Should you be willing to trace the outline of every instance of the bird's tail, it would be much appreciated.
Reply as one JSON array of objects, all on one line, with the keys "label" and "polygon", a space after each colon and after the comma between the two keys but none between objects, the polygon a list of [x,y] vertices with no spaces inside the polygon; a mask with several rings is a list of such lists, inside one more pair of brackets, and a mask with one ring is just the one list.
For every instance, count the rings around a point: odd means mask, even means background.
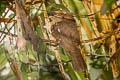
[{"label": "bird's tail", "polygon": [[80,52],[80,50],[81,49],[77,48],[75,50],[70,53],[72,61],[72,64],[75,71],[80,71],[78,70],[85,71],[87,70],[87,66]]}]

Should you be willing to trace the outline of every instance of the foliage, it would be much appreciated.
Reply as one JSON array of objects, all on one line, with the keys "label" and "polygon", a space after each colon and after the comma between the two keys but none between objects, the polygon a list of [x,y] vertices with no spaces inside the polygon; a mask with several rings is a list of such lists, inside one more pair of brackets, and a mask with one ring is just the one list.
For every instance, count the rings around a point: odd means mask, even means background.
[{"label": "foliage", "polygon": [[[101,2],[98,0],[43,0],[1,0],[0,3],[0,59],[0,80],[17,80],[15,79],[22,80],[62,80],[67,78],[69,80],[84,80],[88,79],[93,80],[108,80],[119,79],[120,61],[119,55],[120,49],[119,47],[120,43],[119,39],[120,37],[120,28],[119,30],[120,24],[120,11],[119,7],[120,1],[118,0],[101,0]],[[85,72],[79,71],[77,72],[73,69],[71,59],[60,46],[58,48],[57,42],[52,38],[51,33],[49,29],[50,23],[48,16],[50,16],[51,12],[55,12],[56,11],[61,11],[69,12],[70,16],[74,17],[75,20],[80,34],[81,39],[80,42],[81,42],[80,46],[81,52],[85,59],[86,59],[86,63],[89,71]],[[16,1],[20,1],[21,5],[16,6]],[[20,48],[20,44],[25,44],[23,45]],[[22,19],[18,18],[22,15]],[[20,38],[23,41],[19,42]],[[59,54],[55,53],[58,51]],[[39,45],[39,49],[37,49],[38,47]],[[21,43],[18,45],[16,44]]]}]

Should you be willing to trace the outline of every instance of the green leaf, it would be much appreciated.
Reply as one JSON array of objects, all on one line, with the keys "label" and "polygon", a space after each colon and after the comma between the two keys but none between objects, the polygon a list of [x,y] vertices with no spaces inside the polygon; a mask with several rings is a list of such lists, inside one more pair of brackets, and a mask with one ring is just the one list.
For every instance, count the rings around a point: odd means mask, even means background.
[{"label": "green leaf", "polygon": [[67,54],[63,52],[65,51],[60,47],[57,48],[60,54],[62,60],[68,61],[67,60],[69,59],[67,55],[64,54]]},{"label": "green leaf", "polygon": [[6,1],[0,1],[0,17],[1,17],[3,12],[5,12],[6,6]]},{"label": "green leaf", "polygon": [[28,80],[28,75],[27,74],[28,68],[29,66],[27,64],[23,63],[21,65],[21,71],[24,78],[24,80]]},{"label": "green leaf", "polygon": [[15,15],[13,13],[9,15],[9,18],[11,18]]},{"label": "green leaf", "polygon": [[68,68],[67,66],[68,71],[67,71],[71,77],[72,79],[73,80],[79,80],[77,77],[77,76],[74,70],[73,69],[71,64],[68,64]]},{"label": "green leaf", "polygon": [[58,7],[64,10],[67,10],[65,6],[62,4],[58,4]]},{"label": "green leaf", "polygon": [[106,13],[106,12],[111,10],[112,4],[117,0],[104,0],[103,5],[101,7],[100,11],[102,15]]},{"label": "green leaf", "polygon": [[112,72],[111,68],[107,69],[109,70],[106,70],[103,72],[103,76],[104,80],[116,80],[118,79],[113,79]]},{"label": "green leaf", "polygon": [[0,65],[2,65],[2,66],[6,64],[7,62],[7,61],[4,51],[3,45],[0,45]]},{"label": "green leaf", "polygon": [[90,70],[90,74],[89,77],[90,75],[90,80],[95,80],[99,77],[100,73],[102,70],[100,69],[91,68]]},{"label": "green leaf", "polygon": [[84,76],[84,73],[82,72],[77,72],[79,75],[81,79],[82,80],[86,80]]}]

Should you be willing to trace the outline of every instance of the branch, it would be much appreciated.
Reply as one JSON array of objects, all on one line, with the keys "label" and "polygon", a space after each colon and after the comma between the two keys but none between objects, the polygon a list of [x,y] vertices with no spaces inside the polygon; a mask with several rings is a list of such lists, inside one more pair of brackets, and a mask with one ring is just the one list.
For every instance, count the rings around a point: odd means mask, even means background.
[{"label": "branch", "polygon": [[117,30],[112,31],[114,32],[104,33],[104,35],[93,39],[85,40],[79,41],[83,44],[84,43],[94,42],[95,41],[104,40],[108,38],[112,35],[114,35],[120,32],[120,30],[119,30],[115,29]]},{"label": "branch", "polygon": [[[65,74],[65,72],[63,66],[61,62],[61,60],[58,50],[56,50],[56,47],[52,47],[54,50],[55,55],[58,63],[59,64],[59,68],[62,76],[64,80],[67,80],[67,78]],[[44,3],[44,0],[42,0],[43,4],[42,2],[42,6],[44,13],[45,18],[46,16],[45,20],[47,28],[47,31],[50,33],[51,33],[51,24],[50,24],[47,12],[46,7]],[[51,40],[55,40],[54,37],[51,36],[53,35],[49,34],[49,36]]]},{"label": "branch", "polygon": [[100,58],[106,57],[109,58],[111,57],[109,55],[105,55],[93,54],[86,54],[86,56],[97,59]]},{"label": "branch", "polygon": [[0,31],[0,33],[11,36],[16,37],[18,36],[15,34],[13,34],[9,32]]},{"label": "branch", "polygon": [[[37,64],[26,63],[22,61],[19,61],[27,65],[30,65],[38,67],[38,66],[47,67],[55,67],[53,66],[58,67],[59,67],[59,64],[58,63],[54,64],[39,64],[41,65]],[[70,60],[62,62],[63,65],[65,65],[72,61],[73,60]]]},{"label": "branch", "polygon": [[3,22],[9,23],[10,22],[16,22],[16,20],[11,19],[11,20],[8,18],[0,18],[0,23]]},{"label": "branch", "polygon": [[9,51],[5,50],[5,55],[10,66],[13,72],[17,78],[19,80],[23,80],[23,76],[22,76],[20,71],[19,68],[18,64],[16,63],[9,57],[8,52]]}]

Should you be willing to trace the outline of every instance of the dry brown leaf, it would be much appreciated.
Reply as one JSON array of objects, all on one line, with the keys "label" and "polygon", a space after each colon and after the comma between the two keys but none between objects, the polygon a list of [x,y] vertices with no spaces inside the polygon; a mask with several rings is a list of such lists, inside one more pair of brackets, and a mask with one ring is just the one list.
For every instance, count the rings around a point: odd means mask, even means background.
[{"label": "dry brown leaf", "polygon": [[[111,61],[111,64],[113,75],[114,78],[118,77],[119,74],[118,63],[117,57]],[[111,38],[109,49],[109,54],[110,56],[114,55],[114,54],[116,51],[116,40],[114,35],[112,35]]]}]

